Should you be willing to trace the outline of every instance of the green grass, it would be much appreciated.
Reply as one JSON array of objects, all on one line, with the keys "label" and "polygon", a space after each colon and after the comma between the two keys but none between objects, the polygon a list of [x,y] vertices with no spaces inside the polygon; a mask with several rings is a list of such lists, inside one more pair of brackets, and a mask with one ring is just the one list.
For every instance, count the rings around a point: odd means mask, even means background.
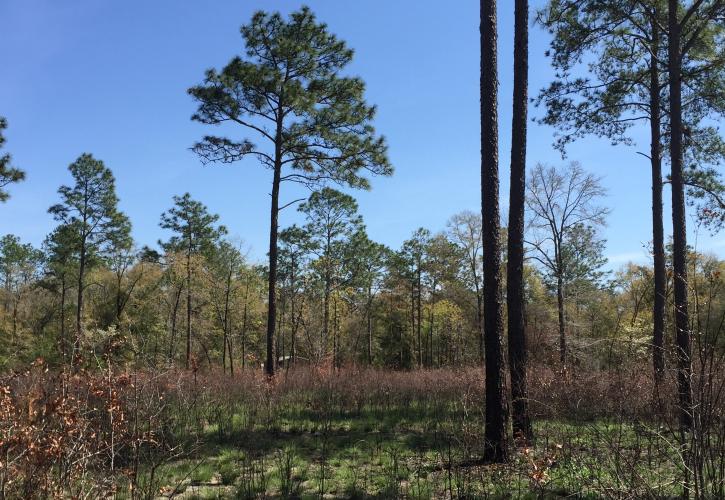
[{"label": "green grass", "polygon": [[675,473],[671,462],[661,457],[656,465],[641,458],[636,450],[642,433],[634,426],[604,420],[587,422],[540,420],[535,425],[537,444],[527,451],[518,450],[510,464],[500,466],[480,464],[483,425],[479,417],[463,414],[456,405],[432,405],[415,403],[404,407],[363,408],[358,411],[315,412],[301,405],[281,406],[275,418],[254,419],[238,414],[216,417],[227,421],[207,422],[201,434],[201,445],[186,458],[162,466],[157,473],[159,484],[169,489],[179,485],[206,483],[217,477],[222,485],[232,486],[233,493],[219,488],[216,494],[222,498],[259,498],[262,494],[274,498],[393,498],[555,498],[565,496],[580,498],[600,498],[603,492],[654,491],[662,495],[676,493],[672,487],[658,489],[658,485],[670,483]]}]

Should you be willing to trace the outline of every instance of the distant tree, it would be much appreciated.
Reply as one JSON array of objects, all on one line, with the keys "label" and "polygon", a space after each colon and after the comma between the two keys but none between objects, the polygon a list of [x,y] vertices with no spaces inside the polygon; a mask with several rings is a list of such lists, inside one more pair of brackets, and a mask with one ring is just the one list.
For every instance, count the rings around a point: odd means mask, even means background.
[{"label": "distant tree", "polygon": [[512,419],[514,436],[525,441],[531,441],[533,433],[528,410],[527,379],[527,354],[525,320],[524,269],[524,250],[526,147],[528,92],[528,0],[515,0],[514,53],[514,75],[510,185],[507,260],[507,282],[508,344],[512,398]]},{"label": "distant tree", "polygon": [[62,199],[61,203],[50,207],[49,211],[57,221],[76,232],[74,241],[77,245],[78,263],[76,319],[76,345],[80,339],[82,330],[83,298],[86,286],[85,277],[89,264],[93,264],[96,257],[107,255],[111,249],[130,245],[130,220],[117,208],[118,200],[115,191],[115,182],[112,172],[99,160],[88,154],[83,154],[68,168],[75,182],[73,186],[61,186],[58,191]]},{"label": "distant tree", "polygon": [[160,242],[163,249],[168,252],[183,254],[185,259],[186,283],[186,346],[185,365],[188,370],[190,366],[192,329],[192,257],[202,254],[209,255],[220,237],[226,233],[226,228],[216,224],[219,219],[218,215],[208,213],[207,207],[200,202],[192,199],[190,193],[186,193],[182,196],[173,196],[174,207],[161,215],[160,227],[176,233],[166,242]]},{"label": "distant tree", "polygon": [[496,0],[481,0],[480,7],[481,57],[480,73],[481,135],[481,190],[482,194],[484,299],[484,332],[486,365],[485,432],[484,459],[493,462],[504,462],[507,458],[507,406],[505,394],[505,366],[502,347],[503,328],[501,258],[498,155],[498,120],[497,23]]},{"label": "distant tree", "polygon": [[59,296],[60,328],[58,344],[63,360],[67,362],[69,344],[66,332],[66,314],[67,292],[71,288],[73,279],[78,267],[78,246],[77,239],[79,232],[70,226],[60,225],[45,239],[43,246],[45,254],[45,273],[51,287]]},{"label": "distant tree", "polygon": [[530,215],[530,233],[527,242],[532,248],[532,258],[541,265],[557,295],[560,359],[563,364],[567,359],[565,297],[567,284],[582,276],[591,276],[603,263],[600,258],[603,243],[595,243],[595,228],[604,225],[609,210],[596,204],[606,193],[599,178],[584,171],[578,163],[572,163],[565,169],[558,169],[537,164],[532,171],[527,186],[527,205]]},{"label": "distant tree", "polygon": [[387,158],[387,148],[384,139],[376,137],[371,123],[376,110],[364,101],[364,82],[359,78],[341,76],[340,72],[352,61],[353,51],[329,32],[326,25],[318,23],[307,7],[293,13],[287,21],[278,13],[257,12],[249,25],[242,26],[241,32],[246,44],[246,58],[236,57],[220,72],[208,70],[203,84],[190,88],[189,92],[200,105],[193,119],[202,123],[216,125],[230,122],[255,133],[264,145],[260,146],[248,139],[238,140],[208,135],[192,149],[206,162],[231,163],[251,155],[273,172],[271,197],[266,372],[270,376],[274,373],[273,345],[276,323],[276,297],[278,246],[278,214],[287,204],[280,207],[280,183],[288,181],[315,187],[328,181],[368,190],[369,182],[360,172],[390,176],[392,169]]},{"label": "distant tree", "polygon": [[[11,166],[11,158],[10,154],[6,153],[4,154],[0,154],[0,202],[6,202],[10,195],[5,188],[10,184],[19,182],[25,179],[25,172],[17,168]],[[0,117],[0,148],[1,150],[6,140],[3,135],[3,130],[7,129],[7,121],[4,117]]]},{"label": "distant tree", "polygon": [[16,235],[6,235],[0,239],[0,275],[2,279],[3,288],[10,297],[12,322],[11,331],[11,343],[16,344],[18,331],[18,308],[23,295],[29,285],[37,279],[43,256],[42,252],[34,247],[29,243],[23,244]]},{"label": "distant tree", "polygon": [[353,236],[351,243],[352,257],[354,261],[352,265],[356,268],[355,275],[355,283],[361,290],[364,296],[364,311],[366,327],[366,360],[368,365],[372,365],[374,344],[373,337],[373,305],[376,297],[382,287],[389,260],[392,252],[386,246],[371,240],[364,229],[360,229]]},{"label": "distant tree", "polygon": [[[446,290],[458,277],[464,257],[463,250],[453,242],[449,240],[445,233],[439,233],[432,236],[426,243],[423,266],[425,271],[424,286],[428,293],[428,306],[429,316],[428,320],[427,361],[428,366],[433,366],[434,362],[433,346],[436,323],[436,311],[440,309],[437,304]],[[456,352],[460,351],[461,346],[459,341],[456,346]],[[456,330],[460,331],[460,324],[456,323]],[[460,355],[454,358],[461,360]],[[442,307],[446,309],[447,305]]]},{"label": "distant tree", "polygon": [[238,245],[226,240],[221,240],[213,249],[209,258],[209,267],[210,287],[215,316],[222,330],[222,369],[226,372],[228,353],[230,375],[234,375],[233,348],[231,330],[232,326],[231,319],[232,314],[231,309],[239,292],[241,284],[240,276],[243,270],[244,258]]},{"label": "distant tree", "polygon": [[[299,206],[299,211],[306,215],[307,223],[303,228],[308,234],[312,252],[318,256],[315,266],[319,273],[324,287],[323,296],[323,315],[322,344],[327,347],[330,337],[330,302],[333,292],[345,283],[343,276],[349,255],[349,243],[353,235],[362,228],[362,219],[358,212],[357,202],[351,196],[330,188],[326,187],[319,191],[313,192],[309,199]],[[336,336],[333,340],[333,349],[334,361],[337,362]]]},{"label": "distant tree", "polygon": [[404,242],[401,249],[398,253],[398,261],[404,276],[409,284],[411,306],[410,315],[411,333],[415,332],[416,340],[416,349],[417,355],[416,360],[418,368],[422,368],[424,364],[422,332],[422,308],[424,288],[423,277],[427,247],[431,237],[430,232],[424,228],[418,228],[409,239]]},{"label": "distant tree", "polygon": [[305,269],[308,264],[313,245],[310,238],[310,233],[305,229],[294,225],[280,232],[280,275],[288,284],[290,299],[291,333],[290,360],[293,365],[297,358],[297,334],[302,321],[303,305],[297,299],[302,293]]},{"label": "distant tree", "polygon": [[449,238],[465,252],[465,271],[462,277],[465,284],[475,292],[476,304],[476,327],[479,338],[479,356],[482,363],[484,359],[483,318],[482,250],[481,216],[468,210],[453,216],[448,223],[448,230]]}]

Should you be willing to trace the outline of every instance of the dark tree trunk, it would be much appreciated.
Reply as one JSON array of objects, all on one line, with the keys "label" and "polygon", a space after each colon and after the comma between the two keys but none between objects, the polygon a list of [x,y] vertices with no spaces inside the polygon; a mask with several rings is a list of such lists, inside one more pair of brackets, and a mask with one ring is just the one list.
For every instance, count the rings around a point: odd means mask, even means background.
[{"label": "dark tree trunk", "polygon": [[485,430],[484,459],[491,462],[503,462],[507,460],[507,414],[505,392],[504,362],[502,348],[503,321],[502,314],[502,292],[499,196],[497,95],[498,87],[497,64],[497,25],[496,0],[482,0],[480,6],[481,64],[480,95],[481,103],[481,181],[483,234],[482,243],[484,262],[484,331],[486,364],[485,369]]},{"label": "dark tree trunk", "polygon": [[524,311],[525,305],[523,276],[524,254],[525,181],[526,163],[527,104],[528,66],[528,0],[515,0],[514,78],[512,134],[508,243],[507,282],[508,340],[512,401],[512,420],[514,436],[528,443],[532,437],[532,429],[528,411],[527,376],[527,355]]},{"label": "dark tree trunk", "polygon": [[653,249],[654,272],[653,336],[653,366],[656,383],[659,387],[664,371],[665,362],[664,353],[664,324],[666,301],[666,274],[664,240],[661,159],[660,87],[660,78],[657,60],[655,56],[659,51],[659,26],[656,7],[651,24],[652,32],[651,50],[653,54],[650,63],[650,103],[651,149],[650,153],[652,176]]},{"label": "dark tree trunk", "polygon": [[686,256],[687,249],[685,199],[683,175],[682,126],[681,91],[681,74],[680,25],[677,14],[679,2],[675,0],[668,0],[669,11],[668,15],[670,36],[668,49],[669,69],[671,137],[670,144],[673,233],[673,258],[675,317],[677,357],[677,381],[679,402],[680,422],[682,428],[685,432],[692,427],[691,359],[691,343],[689,327]]},{"label": "dark tree trunk", "polygon": [[265,373],[271,378],[274,374],[274,348],[276,317],[276,291],[278,256],[278,231],[279,197],[281,179],[282,159],[281,145],[282,139],[282,113],[278,111],[277,128],[275,144],[275,158],[273,182],[271,195],[272,199],[270,217],[269,265],[268,290],[268,310],[266,344],[266,352]]}]

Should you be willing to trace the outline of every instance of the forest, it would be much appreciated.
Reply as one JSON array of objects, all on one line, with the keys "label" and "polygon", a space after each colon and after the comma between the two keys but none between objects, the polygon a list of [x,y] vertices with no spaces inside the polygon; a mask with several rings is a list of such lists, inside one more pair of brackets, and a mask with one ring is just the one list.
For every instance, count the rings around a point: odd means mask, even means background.
[{"label": "forest", "polygon": [[[239,19],[241,42],[221,56],[228,62],[184,83],[194,110],[191,120],[206,131],[190,148],[200,167],[262,170],[270,184],[248,186],[269,193],[269,204],[260,208],[270,242],[259,260],[203,200],[181,191],[156,215],[159,241],[135,241],[131,232],[134,221],[120,208],[114,167],[89,151],[69,160],[65,180],[46,208],[54,227],[39,246],[0,229],[0,499],[63,498],[376,498],[447,499],[502,498],[725,498],[725,259],[698,246],[698,234],[718,235],[725,221],[725,144],[719,128],[725,113],[725,0],[546,0],[532,7],[527,0],[480,0],[479,38],[480,48],[480,161],[471,176],[480,181],[481,205],[447,215],[444,227],[412,227],[397,249],[373,240],[355,193],[371,190],[373,180],[395,176],[387,138],[375,126],[377,106],[367,100],[364,76],[350,76],[353,49],[305,5],[289,12],[259,10],[249,19]],[[635,131],[648,133],[640,160],[651,173],[651,183],[637,187],[652,211],[630,215],[647,226],[645,262],[610,263],[605,233],[612,210],[611,193],[600,176],[568,152],[579,142],[594,136],[618,148],[635,143]],[[0,213],[5,221],[15,216],[6,206],[18,186],[34,182],[33,170],[12,159],[11,123],[0,116]],[[543,30],[551,39],[546,58],[556,77],[541,89],[529,88],[529,30]],[[558,164],[539,162],[526,143],[541,124],[553,127]],[[502,9],[513,10],[513,68],[501,64],[498,48]],[[511,123],[501,121],[500,94],[512,94]],[[280,214],[295,212],[297,224],[281,225]],[[506,175],[509,191],[499,190]]]}]

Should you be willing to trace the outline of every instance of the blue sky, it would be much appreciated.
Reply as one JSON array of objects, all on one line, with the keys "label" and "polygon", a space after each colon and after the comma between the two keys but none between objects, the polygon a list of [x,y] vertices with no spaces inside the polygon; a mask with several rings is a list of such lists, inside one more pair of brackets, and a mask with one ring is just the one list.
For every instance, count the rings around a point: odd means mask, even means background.
[{"label": "blue sky", "polygon": [[[263,260],[266,251],[271,174],[250,159],[232,166],[203,166],[188,148],[210,129],[189,120],[195,108],[185,89],[201,81],[205,68],[222,66],[243,49],[239,29],[258,8],[286,13],[300,7],[300,2],[284,0],[216,0],[212,2],[167,0],[6,0],[0,3],[2,56],[0,79],[0,112],[9,122],[7,149],[28,175],[27,181],[12,188],[12,199],[0,208],[0,234],[13,233],[37,245],[55,225],[46,208],[57,202],[57,187],[71,180],[66,166],[84,152],[91,152],[115,172],[121,209],[130,216],[138,245],[151,244],[167,236],[158,226],[160,214],[171,206],[171,196],[188,191],[220,216],[232,236],[244,240],[254,260]],[[419,226],[440,231],[450,216],[464,209],[480,209],[478,1],[441,2],[437,0],[367,0],[363,1],[311,0],[305,3],[357,52],[349,71],[367,81],[367,100],[378,105],[377,130],[388,138],[395,176],[373,180],[373,191],[355,193],[372,238],[396,248]],[[649,149],[645,129],[635,131],[639,147],[613,147],[601,140],[585,139],[570,148],[569,157],[602,177],[609,194],[605,202],[612,210],[604,236],[608,239],[607,254],[615,268],[629,260],[647,261],[645,246],[651,235],[649,170],[647,160],[635,152]],[[513,1],[499,2],[500,143],[502,210],[506,213],[511,116]],[[530,95],[534,95],[553,75],[543,52],[548,48],[547,34],[534,25],[530,32]],[[528,163],[562,164],[559,154],[551,148],[553,130],[530,122]],[[698,248],[725,256],[725,237],[698,234]],[[305,194],[298,187],[283,186],[282,204]],[[280,220],[284,227],[299,219],[294,209],[286,209]],[[530,116],[541,116],[541,111],[531,107]],[[543,1],[531,0],[534,9]]]}]

